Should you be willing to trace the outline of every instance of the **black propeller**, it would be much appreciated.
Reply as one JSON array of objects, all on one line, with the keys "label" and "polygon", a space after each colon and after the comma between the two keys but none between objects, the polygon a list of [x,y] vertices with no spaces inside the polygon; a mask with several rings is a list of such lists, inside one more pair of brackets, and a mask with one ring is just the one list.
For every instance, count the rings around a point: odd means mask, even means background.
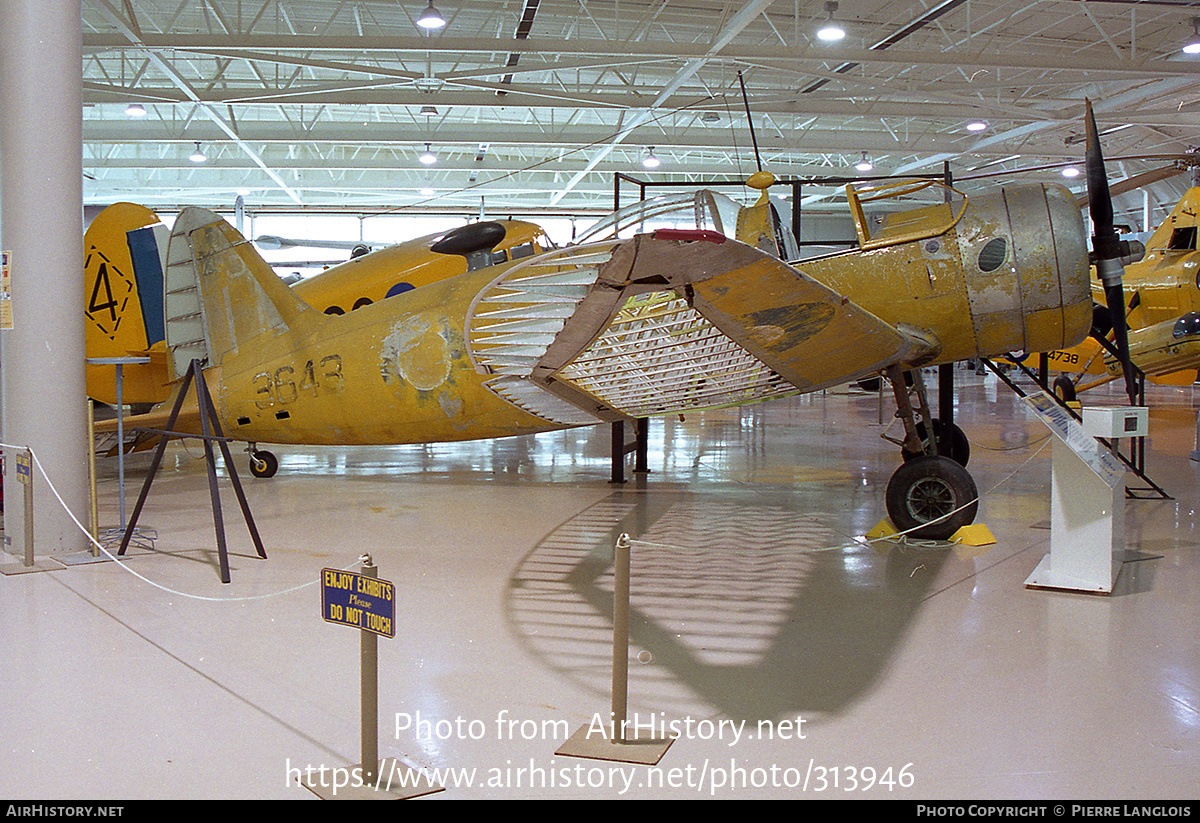
[{"label": "black propeller", "polygon": [[1114,227],[1113,206],[1095,120],[1090,100],[1086,100],[1086,166],[1089,209],[1093,225],[1093,248],[1094,262],[1103,287],[1111,322],[1117,356],[1121,364],[1131,405],[1136,402],[1136,379],[1129,353],[1123,282],[1124,269],[1122,244]]}]

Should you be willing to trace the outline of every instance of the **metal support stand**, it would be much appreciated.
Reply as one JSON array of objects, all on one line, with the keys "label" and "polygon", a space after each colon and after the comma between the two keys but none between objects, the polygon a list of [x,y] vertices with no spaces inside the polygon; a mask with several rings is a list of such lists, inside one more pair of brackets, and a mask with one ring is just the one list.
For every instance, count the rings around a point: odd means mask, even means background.
[{"label": "metal support stand", "polygon": [[[181,386],[164,431],[160,432],[161,438],[130,520],[122,538],[118,553],[123,556],[136,529],[137,522],[151,485],[161,463],[169,437],[199,437],[204,443],[209,485],[220,565],[220,576],[223,583],[231,582],[222,513],[220,504],[213,448],[213,442],[217,443],[221,449],[225,465],[258,556],[265,559],[266,555],[241,485],[211,397],[204,380],[202,367],[199,360],[192,360]],[[184,400],[194,381],[201,419],[201,434],[197,435],[173,431]]]},{"label": "metal support stand", "polygon": [[[117,421],[118,504],[119,512],[119,525],[99,531],[96,539],[107,549],[120,544],[125,534],[127,525],[126,513],[125,464],[125,441],[123,391],[123,369],[126,364],[142,364],[150,362],[150,357],[129,356],[125,357],[89,358],[87,362],[94,365],[115,365],[115,386]],[[131,534],[131,540],[140,548],[153,549],[153,543],[157,536],[155,530],[146,528],[138,528]],[[91,555],[98,560],[99,550],[93,545]]]},{"label": "metal support stand", "polygon": [[[1126,486],[1125,493],[1128,499],[1157,499],[1170,500],[1174,499],[1160,486],[1148,477],[1145,471],[1145,445],[1144,438],[1134,438],[1131,447],[1131,457],[1125,457],[1110,440],[1101,438],[1100,442],[1112,450],[1113,455],[1132,473],[1148,485],[1144,489]],[[1021,398],[1028,397],[1026,393],[1003,373],[991,360],[984,358],[979,361],[987,366],[996,376]],[[1082,416],[1068,405],[1057,398],[1049,387],[1039,384],[1039,388],[1050,396],[1078,422],[1082,422]],[[1144,407],[1144,374],[1140,374],[1138,400],[1136,407]],[[1017,363],[1015,367],[1036,383],[1039,383],[1034,373],[1022,364]]]},{"label": "metal support stand", "polygon": [[628,445],[625,440],[625,422],[619,420],[611,423],[611,482],[616,484],[625,483],[625,457],[631,452],[635,453],[634,473],[645,475],[649,473],[648,464],[648,419],[640,417],[634,421],[635,441]]},{"label": "metal support stand", "polygon": [[24,515],[24,558],[21,564],[5,564],[0,567],[0,573],[7,575],[56,570],[63,567],[59,564],[35,560],[34,549],[33,459],[31,450],[27,448],[16,456],[17,475],[23,491]]},{"label": "metal support stand", "polygon": [[606,735],[592,724],[586,724],[574,733],[555,753],[559,755],[651,765],[657,764],[674,739],[642,738],[627,734],[629,725],[627,704],[628,682],[628,629],[630,561],[630,537],[623,533],[618,539],[614,548],[613,647],[611,735]]},{"label": "metal support stand", "polygon": [[1195,445],[1196,447],[1191,453],[1189,458],[1193,461],[1200,461],[1200,413],[1197,417]]}]

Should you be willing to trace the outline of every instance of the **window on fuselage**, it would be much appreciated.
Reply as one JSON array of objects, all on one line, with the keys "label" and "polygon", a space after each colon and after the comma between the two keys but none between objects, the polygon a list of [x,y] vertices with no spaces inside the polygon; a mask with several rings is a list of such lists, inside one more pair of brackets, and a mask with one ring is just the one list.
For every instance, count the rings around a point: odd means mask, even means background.
[{"label": "window on fuselage", "polygon": [[1171,236],[1168,246],[1168,250],[1196,250],[1197,230],[1197,226],[1188,226],[1174,229]]}]

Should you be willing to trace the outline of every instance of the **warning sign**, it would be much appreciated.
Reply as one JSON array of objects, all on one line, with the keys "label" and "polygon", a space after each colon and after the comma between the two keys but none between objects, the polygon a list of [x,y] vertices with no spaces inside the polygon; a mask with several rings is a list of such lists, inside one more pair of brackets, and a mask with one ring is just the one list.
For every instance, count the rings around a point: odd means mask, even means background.
[{"label": "warning sign", "polygon": [[370,576],[331,569],[323,569],[321,574],[322,590],[322,610],[324,620],[365,630],[388,637],[395,637],[395,588],[393,583]]}]

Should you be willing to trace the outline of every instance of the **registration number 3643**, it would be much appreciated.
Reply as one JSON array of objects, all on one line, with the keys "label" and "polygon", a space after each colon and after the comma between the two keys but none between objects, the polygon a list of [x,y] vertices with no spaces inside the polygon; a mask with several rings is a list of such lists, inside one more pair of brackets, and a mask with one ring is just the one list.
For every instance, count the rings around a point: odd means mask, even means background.
[{"label": "registration number 3643", "polygon": [[266,371],[257,373],[253,379],[257,407],[266,408],[274,405],[291,403],[306,395],[317,397],[323,394],[336,394],[343,390],[342,358],[335,354],[323,358],[318,361],[310,360],[299,369],[291,365],[283,365],[272,372]]}]

